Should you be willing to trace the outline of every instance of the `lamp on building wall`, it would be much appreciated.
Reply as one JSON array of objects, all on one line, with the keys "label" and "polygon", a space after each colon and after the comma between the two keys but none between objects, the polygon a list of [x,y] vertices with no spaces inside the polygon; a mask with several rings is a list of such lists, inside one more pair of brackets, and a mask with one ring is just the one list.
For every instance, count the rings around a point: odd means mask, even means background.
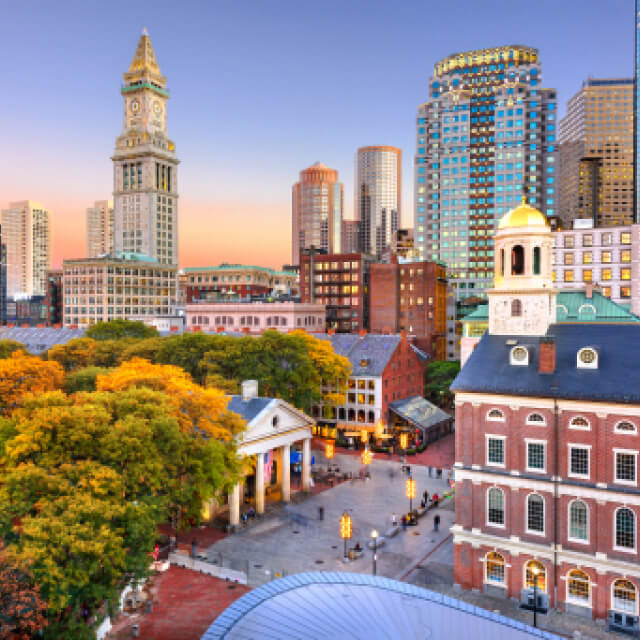
[{"label": "lamp on building wall", "polygon": [[347,544],[347,540],[351,539],[352,533],[352,522],[351,518],[347,512],[345,511],[340,519],[340,535],[344,541],[344,561],[348,563]]}]

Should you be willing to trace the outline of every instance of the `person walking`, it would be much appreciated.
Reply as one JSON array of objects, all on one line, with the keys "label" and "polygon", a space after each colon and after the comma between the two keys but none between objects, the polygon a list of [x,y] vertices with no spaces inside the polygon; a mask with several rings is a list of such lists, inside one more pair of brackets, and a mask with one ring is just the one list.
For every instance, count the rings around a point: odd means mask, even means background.
[{"label": "person walking", "polygon": [[397,521],[397,516],[395,512],[393,512],[392,515],[392,526],[397,526],[398,522]]},{"label": "person walking", "polygon": [[434,517],[434,531],[438,532],[440,521],[440,515],[438,514],[437,513]]},{"label": "person walking", "polygon": [[404,514],[401,519],[401,523],[403,531],[406,531],[407,523],[407,518]]},{"label": "person walking", "polygon": [[432,496],[433,508],[437,508],[438,506],[439,501],[439,497],[437,493],[434,493],[433,498]]},{"label": "person walking", "polygon": [[423,493],[423,500],[425,505],[428,504],[429,498],[429,494],[427,490],[426,489]]}]

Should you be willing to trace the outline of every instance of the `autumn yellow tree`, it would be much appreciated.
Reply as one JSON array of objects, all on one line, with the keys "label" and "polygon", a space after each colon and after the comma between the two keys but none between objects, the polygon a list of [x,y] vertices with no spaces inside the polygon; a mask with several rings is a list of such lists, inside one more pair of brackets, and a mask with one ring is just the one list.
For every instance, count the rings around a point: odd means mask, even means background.
[{"label": "autumn yellow tree", "polygon": [[61,388],[63,381],[64,373],[60,365],[56,362],[43,361],[39,358],[24,353],[20,351],[14,351],[9,358],[0,359],[0,414],[7,415],[18,407],[22,405],[25,397]]},{"label": "autumn yellow tree", "polygon": [[86,367],[94,363],[94,358],[97,344],[95,340],[88,338],[75,338],[64,344],[53,345],[46,354],[47,360],[57,362],[67,371]]}]

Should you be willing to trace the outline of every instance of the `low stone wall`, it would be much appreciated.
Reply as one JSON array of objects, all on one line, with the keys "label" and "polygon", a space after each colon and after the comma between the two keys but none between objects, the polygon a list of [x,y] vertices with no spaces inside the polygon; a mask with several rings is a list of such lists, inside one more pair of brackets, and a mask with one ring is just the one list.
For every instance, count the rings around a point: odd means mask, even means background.
[{"label": "low stone wall", "polygon": [[247,576],[245,572],[223,567],[201,560],[195,559],[185,554],[177,553],[169,553],[169,563],[223,579],[227,579],[240,584],[247,584]]}]

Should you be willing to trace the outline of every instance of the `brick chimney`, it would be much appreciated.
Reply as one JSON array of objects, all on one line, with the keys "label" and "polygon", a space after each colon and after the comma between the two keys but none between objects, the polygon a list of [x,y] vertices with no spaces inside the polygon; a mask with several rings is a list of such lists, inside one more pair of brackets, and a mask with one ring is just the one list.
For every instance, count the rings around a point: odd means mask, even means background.
[{"label": "brick chimney", "polygon": [[258,380],[246,380],[241,383],[242,395],[242,402],[249,402],[253,398],[258,397]]},{"label": "brick chimney", "polygon": [[367,334],[367,330],[365,329],[361,329],[359,332],[359,336],[362,338],[366,336]]},{"label": "brick chimney", "polygon": [[585,295],[587,299],[592,299],[593,295],[593,287],[592,283],[588,283],[587,285],[586,283]]},{"label": "brick chimney", "polygon": [[555,338],[552,336],[542,337],[539,346],[539,373],[546,374],[551,374],[555,372],[556,360],[556,349]]}]

